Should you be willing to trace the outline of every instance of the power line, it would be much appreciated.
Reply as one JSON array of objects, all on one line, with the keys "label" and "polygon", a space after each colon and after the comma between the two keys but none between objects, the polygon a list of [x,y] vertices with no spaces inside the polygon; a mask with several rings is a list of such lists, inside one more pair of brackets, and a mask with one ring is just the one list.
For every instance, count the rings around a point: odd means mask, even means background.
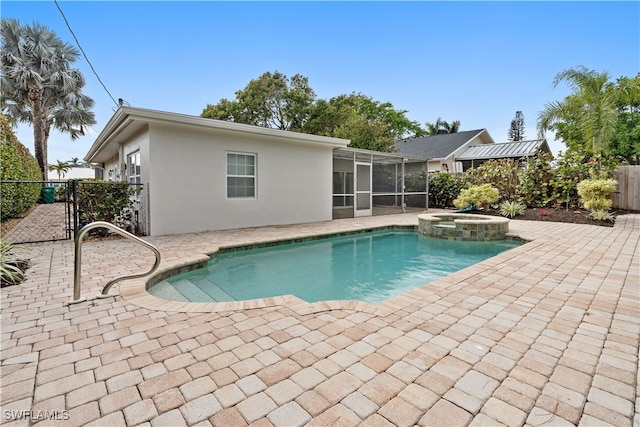
[{"label": "power line", "polygon": [[54,2],[62,16],[69,30],[74,38],[76,43],[97,79],[112,100],[116,106],[120,105],[114,98],[109,91],[106,86],[100,78],[92,64],[89,60],[84,50],[80,44],[78,39],[72,29],[67,19],[59,5],[57,0],[54,0]]}]

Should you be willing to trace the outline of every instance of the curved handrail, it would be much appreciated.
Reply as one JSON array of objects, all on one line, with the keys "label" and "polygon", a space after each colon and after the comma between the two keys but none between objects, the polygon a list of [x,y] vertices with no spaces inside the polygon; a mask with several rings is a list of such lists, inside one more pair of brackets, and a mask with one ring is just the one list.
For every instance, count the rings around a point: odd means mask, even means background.
[{"label": "curved handrail", "polygon": [[158,267],[161,260],[161,256],[159,251],[156,247],[134,235],[110,223],[102,221],[97,221],[86,225],[80,229],[75,239],[74,284],[73,298],[70,303],[80,302],[85,300],[81,297],[80,284],[81,286],[81,246],[82,240],[88,231],[100,227],[106,228],[122,236],[132,239],[134,242],[146,247],[154,252],[155,256],[155,262],[151,269],[147,272],[138,274],[122,276],[111,280],[104,286],[99,296],[106,296],[111,286],[120,280],[144,277],[153,273]]}]

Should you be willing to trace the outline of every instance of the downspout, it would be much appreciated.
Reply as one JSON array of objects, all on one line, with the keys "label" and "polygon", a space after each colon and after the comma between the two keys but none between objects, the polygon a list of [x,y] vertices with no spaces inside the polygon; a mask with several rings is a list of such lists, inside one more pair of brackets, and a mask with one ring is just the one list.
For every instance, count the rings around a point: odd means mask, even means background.
[{"label": "downspout", "polygon": [[426,181],[426,196],[425,194],[426,202],[426,208],[428,211],[429,207],[429,181],[428,160],[425,161],[426,173],[425,177]]},{"label": "downspout", "polygon": [[401,187],[402,193],[401,199],[402,203],[402,213],[406,213],[405,192],[405,164],[406,158],[403,158],[402,163],[402,189]]}]

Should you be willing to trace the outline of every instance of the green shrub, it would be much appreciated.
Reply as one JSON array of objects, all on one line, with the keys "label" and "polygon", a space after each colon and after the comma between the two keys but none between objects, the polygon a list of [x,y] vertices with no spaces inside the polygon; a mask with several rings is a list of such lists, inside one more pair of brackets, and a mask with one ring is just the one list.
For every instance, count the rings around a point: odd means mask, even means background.
[{"label": "green shrub", "polygon": [[[132,212],[134,205],[134,200],[135,188],[126,182],[116,182],[97,180],[80,180],[76,182],[77,188],[76,193],[80,227],[96,221],[106,221],[124,229],[131,229]],[[108,232],[102,229],[97,229],[93,234],[108,234]]]},{"label": "green shrub", "polygon": [[18,258],[14,252],[15,246],[8,240],[3,237],[0,241],[0,285],[5,286],[18,284],[25,279],[24,272],[29,264],[30,261]]},{"label": "green shrub", "polygon": [[437,172],[429,175],[429,205],[435,207],[448,207],[452,206],[454,200],[459,194],[463,186],[463,179],[454,175]]},{"label": "green shrub", "polygon": [[599,210],[595,211],[592,211],[589,216],[595,220],[606,221],[614,221],[615,219],[614,215],[607,211],[603,210]]},{"label": "green shrub", "polygon": [[584,180],[577,185],[578,192],[581,202],[585,208],[591,212],[602,211],[608,211],[612,204],[611,195],[615,190],[617,185],[617,181],[613,179],[597,178]]},{"label": "green shrub", "polygon": [[498,201],[499,193],[497,189],[488,184],[484,184],[477,186],[473,186],[467,189],[463,189],[453,203],[455,207],[462,209],[472,205],[477,208],[488,206]]},{"label": "green shrub", "polygon": [[[0,114],[0,180],[5,181],[42,181],[42,175],[37,161],[29,152],[27,148],[18,141],[5,116]],[[1,221],[17,216],[27,210],[36,203],[40,195],[42,184],[38,183],[5,183],[1,185],[0,203]]]},{"label": "green shrub", "polygon": [[526,206],[533,207],[546,207],[552,204],[552,187],[556,176],[551,162],[553,157],[548,153],[539,153],[538,155],[528,158],[526,163],[523,168],[519,171],[518,180],[517,196]]},{"label": "green shrub", "polygon": [[560,153],[556,161],[553,169],[554,175],[550,183],[550,201],[549,206],[554,207],[559,207],[564,206],[570,208],[578,207],[580,203],[580,197],[578,193],[578,184],[582,181],[590,178],[596,174],[602,174],[603,178],[608,176],[615,170],[615,164],[608,159],[598,155],[593,156],[583,153],[569,151],[566,153]]},{"label": "green shrub", "polygon": [[[467,170],[466,175],[467,182],[471,185],[476,185],[489,184],[498,190],[500,195],[505,198],[515,194],[517,190],[519,182],[518,178],[519,170],[517,161],[512,159],[499,159],[485,162],[478,167]],[[496,200],[501,202],[501,199]]]},{"label": "green shrub", "polygon": [[499,212],[503,216],[513,218],[514,216],[523,214],[526,208],[526,206],[520,202],[516,201],[505,201],[500,204]]},{"label": "green shrub", "polygon": [[63,202],[67,201],[67,187],[63,185],[64,186],[59,186],[55,187],[55,195],[54,193],[55,202]]}]

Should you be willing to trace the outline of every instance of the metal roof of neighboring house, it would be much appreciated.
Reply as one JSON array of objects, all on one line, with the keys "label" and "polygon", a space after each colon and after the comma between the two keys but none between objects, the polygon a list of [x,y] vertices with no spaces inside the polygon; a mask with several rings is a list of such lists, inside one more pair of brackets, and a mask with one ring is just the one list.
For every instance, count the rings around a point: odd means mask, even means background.
[{"label": "metal roof of neighboring house", "polygon": [[487,159],[510,158],[517,158],[533,156],[539,150],[550,152],[548,145],[545,139],[531,140],[506,143],[487,144],[468,147],[462,154],[457,157],[457,160],[470,160]]},{"label": "metal roof of neighboring house", "polygon": [[397,152],[405,155],[433,159],[445,158],[449,156],[465,144],[472,140],[485,134],[486,135],[485,142],[494,142],[485,129],[475,130],[465,131],[449,134],[445,134],[415,138],[411,138],[397,142],[394,147]]}]

